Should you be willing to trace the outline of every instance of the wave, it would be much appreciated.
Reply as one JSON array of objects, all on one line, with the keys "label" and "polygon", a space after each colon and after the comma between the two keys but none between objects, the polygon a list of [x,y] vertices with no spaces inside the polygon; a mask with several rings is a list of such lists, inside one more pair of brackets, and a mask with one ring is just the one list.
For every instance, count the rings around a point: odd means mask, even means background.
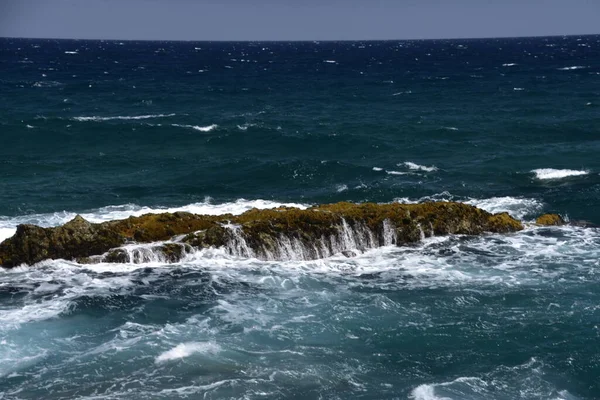
[{"label": "wave", "polygon": [[465,203],[482,209],[491,213],[499,213],[506,212],[515,218],[522,220],[529,215],[539,214],[543,209],[544,203],[537,199],[532,198],[514,197],[507,196],[503,197],[495,197],[482,199],[478,199],[466,197],[455,196],[448,192],[444,192],[422,197],[418,199],[402,198],[397,198],[393,201],[409,204],[413,204],[434,201],[453,201]]},{"label": "wave", "polygon": [[377,167],[373,167],[372,170],[375,171],[380,172],[378,171],[383,171],[383,168]]},{"label": "wave", "polygon": [[172,349],[161,354],[157,357],[155,361],[157,364],[169,361],[185,358],[197,353],[208,354],[215,354],[221,351],[221,347],[217,344],[213,342],[193,342],[191,343],[183,343],[178,345]]},{"label": "wave", "polygon": [[509,67],[516,66],[519,64],[515,63],[506,63],[501,65],[504,67]]},{"label": "wave", "polygon": [[[305,209],[310,205],[295,203],[278,202],[267,200],[253,200],[239,199],[233,202],[213,204],[211,198],[206,198],[204,202],[194,203],[178,207],[151,207],[129,204],[104,207],[86,212],[79,213],[82,217],[91,222],[98,223],[112,220],[125,219],[131,216],[138,216],[153,213],[178,212],[178,211],[209,215],[233,214],[238,215],[253,208],[264,209],[285,206]],[[70,211],[64,211],[55,213],[26,215],[13,217],[0,217],[0,242],[14,235],[18,224],[33,224],[45,227],[59,226],[73,219],[78,214]]]},{"label": "wave", "polygon": [[73,120],[82,122],[91,121],[98,122],[114,120],[140,120],[158,118],[166,118],[175,116],[177,114],[171,113],[173,114],[160,114],[150,115],[128,116],[114,116],[110,117],[90,116],[84,116],[70,118]]},{"label": "wave", "polygon": [[33,84],[33,87],[45,88],[48,87],[57,87],[63,85],[61,82],[55,81],[38,81]]},{"label": "wave", "polygon": [[581,176],[589,174],[589,171],[583,170],[562,169],[544,168],[532,170],[531,172],[535,174],[536,178],[540,180],[551,180],[567,178],[568,177]]},{"label": "wave", "polygon": [[409,163],[408,161],[401,164],[398,164],[398,166],[403,165],[412,170],[416,170],[420,171],[431,172],[437,171],[439,169],[435,166],[425,166],[410,162]]},{"label": "wave", "polygon": [[520,398],[537,399],[570,400],[579,399],[567,391],[559,389],[543,375],[544,363],[532,358],[524,364],[511,367],[499,366],[491,372],[480,377],[460,377],[454,380],[446,382],[420,385],[411,392],[410,398],[414,400],[447,400],[470,399],[498,399],[511,398],[516,399]]},{"label": "wave", "polygon": [[209,132],[214,130],[218,128],[218,125],[214,124],[206,126],[189,125],[173,124],[171,125],[174,127],[187,128],[192,129],[203,132]]},{"label": "wave", "polygon": [[410,174],[408,172],[404,172],[391,170],[386,170],[385,172],[390,175],[406,175]]},{"label": "wave", "polygon": [[244,123],[246,124],[238,125],[237,124],[237,128],[242,131],[247,131],[250,127],[254,127],[258,125],[251,123]]},{"label": "wave", "polygon": [[563,71],[576,70],[588,68],[589,67],[583,66],[570,66],[568,67],[558,68],[558,70]]},{"label": "wave", "polygon": [[[196,214],[215,215],[229,214],[238,215],[253,208],[262,209],[274,208],[283,206],[305,209],[311,206],[311,204],[287,202],[281,202],[259,199],[253,200],[241,199],[231,202],[216,204],[208,196],[204,201],[176,207],[151,207],[134,204],[114,205],[83,212],[64,211],[51,213],[23,215],[14,217],[0,216],[0,242],[14,235],[16,228],[19,224],[33,224],[45,227],[52,227],[62,225],[71,220],[78,214],[90,222],[99,223],[114,220],[125,219],[132,216],[182,211]],[[495,197],[484,199],[477,199],[455,196],[448,192],[441,193],[416,199],[404,198],[397,198],[392,201],[409,204],[430,201],[458,201],[478,207],[492,213],[507,212],[515,218],[522,219],[528,215],[536,214],[542,211],[544,203],[534,198],[506,197]],[[392,171],[384,171],[390,175],[400,175],[409,174],[408,172]],[[347,191],[347,185],[336,186],[336,191]],[[382,171],[384,170],[375,166],[374,171]]]}]

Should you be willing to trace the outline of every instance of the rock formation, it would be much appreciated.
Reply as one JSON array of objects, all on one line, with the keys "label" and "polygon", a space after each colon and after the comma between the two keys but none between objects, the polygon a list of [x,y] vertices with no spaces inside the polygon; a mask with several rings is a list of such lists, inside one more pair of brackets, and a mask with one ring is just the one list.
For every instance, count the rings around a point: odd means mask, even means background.
[{"label": "rock formation", "polygon": [[46,259],[69,259],[83,263],[106,262],[176,262],[197,249],[222,246],[231,254],[244,257],[255,257],[267,260],[316,259],[354,250],[360,251],[387,245],[409,245],[429,236],[453,234],[477,235],[485,232],[506,233],[523,229],[522,224],[506,213],[492,214],[469,205],[451,202],[434,202],[418,204],[376,204],[372,203],[356,204],[343,202],[316,206],[304,210],[284,207],[265,210],[253,209],[236,216],[229,214],[216,216],[198,215],[182,212],[146,215],[96,224],[90,223],[79,216],[62,226],[54,228],[43,228],[32,225],[20,225],[15,235],[0,244],[0,266],[13,267],[24,263],[30,265]]},{"label": "rock formation", "polygon": [[544,226],[558,226],[566,224],[562,217],[557,214],[545,214],[543,215],[542,215],[536,219],[536,224]]}]

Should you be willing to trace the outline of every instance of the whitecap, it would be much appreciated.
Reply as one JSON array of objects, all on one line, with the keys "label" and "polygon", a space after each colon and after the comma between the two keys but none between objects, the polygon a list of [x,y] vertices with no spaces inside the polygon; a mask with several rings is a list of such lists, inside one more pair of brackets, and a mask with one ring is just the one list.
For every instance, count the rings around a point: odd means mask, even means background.
[{"label": "whitecap", "polygon": [[250,123],[246,123],[242,125],[237,125],[237,128],[242,131],[246,131],[251,127],[255,127],[256,125],[257,124]]},{"label": "whitecap", "polygon": [[373,171],[382,171],[383,169],[384,168],[377,167],[373,167]]},{"label": "whitecap", "polygon": [[543,202],[532,198],[523,198],[506,196],[504,197],[495,197],[483,199],[470,199],[463,202],[465,203],[477,207],[494,214],[497,213],[507,212],[512,216],[519,219],[523,219],[527,215],[536,214],[541,212],[543,208]]},{"label": "whitecap", "polygon": [[405,204],[413,204],[433,201],[440,202],[446,202],[453,201],[460,202],[480,208],[491,213],[499,213],[506,212],[515,218],[522,219],[526,216],[532,214],[536,214],[542,211],[544,205],[542,201],[533,198],[511,197],[510,196],[485,198],[481,199],[455,196],[448,192],[444,192],[422,197],[418,199],[402,198],[397,198],[393,201]]},{"label": "whitecap", "polygon": [[115,120],[140,120],[158,118],[165,118],[177,115],[173,113],[171,114],[160,114],[150,115],[128,116],[114,116],[110,117],[90,116],[86,116],[74,117],[71,119],[82,122],[89,121],[93,121],[97,122]]},{"label": "whitecap", "polygon": [[563,71],[576,70],[588,68],[589,67],[583,66],[569,66],[571,67],[558,68],[558,70]]},{"label": "whitecap", "polygon": [[531,172],[535,174],[536,178],[540,180],[550,180],[561,179],[569,177],[581,176],[589,174],[589,171],[582,170],[562,169],[544,168],[532,170]]},{"label": "whitecap", "polygon": [[65,51],[64,54],[76,55],[79,54],[78,51]]},{"label": "whitecap", "polygon": [[506,63],[501,65],[504,67],[510,67],[518,65],[517,63]]},{"label": "whitecap", "polygon": [[172,349],[163,353],[156,358],[155,362],[159,363],[186,358],[196,353],[209,354],[215,354],[220,352],[221,348],[219,345],[213,342],[193,342],[189,343],[183,343],[178,345]]},{"label": "whitecap", "polygon": [[325,60],[322,62],[331,64],[335,64],[338,62],[334,60]]},{"label": "whitecap", "polygon": [[218,128],[218,125],[214,124],[206,126],[188,125],[176,124],[172,124],[173,127],[177,127],[193,129],[198,131],[205,132],[210,132]]},{"label": "whitecap", "polygon": [[[281,202],[259,199],[253,200],[239,199],[235,201],[218,204],[213,204],[212,199],[208,197],[204,202],[193,203],[177,207],[152,207],[129,204],[109,206],[86,212],[80,213],[82,217],[91,222],[96,223],[127,218],[131,216],[139,216],[145,214],[171,213],[180,211],[208,215],[216,215],[229,214],[238,215],[253,208],[264,209],[283,207],[293,207],[305,209],[310,205],[290,202]],[[73,219],[78,213],[67,211],[48,213],[49,214],[35,214],[12,217],[6,217],[0,216],[0,242],[14,235],[18,224],[33,224],[45,227],[59,226]]]},{"label": "whitecap", "polygon": [[428,172],[433,172],[438,170],[438,169],[435,165],[431,166],[425,166],[410,162],[409,163],[408,161],[401,164],[398,164],[398,166],[403,165],[407,167],[412,170],[416,170]]},{"label": "whitecap", "polygon": [[395,171],[391,170],[386,170],[385,172],[390,175],[408,175],[408,173],[407,172]]},{"label": "whitecap", "polygon": [[513,90],[516,91],[523,91],[526,89],[519,87],[514,87]]},{"label": "whitecap", "polygon": [[337,185],[336,190],[339,193],[343,192],[348,190],[348,186],[344,184],[339,184],[341,185]]}]

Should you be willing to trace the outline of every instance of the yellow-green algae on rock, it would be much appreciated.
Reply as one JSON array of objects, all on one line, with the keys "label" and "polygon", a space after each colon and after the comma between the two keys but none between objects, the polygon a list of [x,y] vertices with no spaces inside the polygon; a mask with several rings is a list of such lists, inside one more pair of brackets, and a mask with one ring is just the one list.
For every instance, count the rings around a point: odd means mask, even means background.
[{"label": "yellow-green algae on rock", "polygon": [[564,224],[565,222],[563,218],[560,215],[556,214],[544,214],[536,219],[536,224],[544,226],[559,226]]},{"label": "yellow-green algae on rock", "polygon": [[131,243],[169,242],[156,244],[156,248],[166,262],[175,262],[194,249],[225,246],[232,254],[269,259],[286,259],[295,255],[304,259],[314,259],[349,250],[355,247],[359,250],[393,244],[404,245],[420,241],[423,237],[452,234],[478,235],[485,232],[506,233],[523,229],[523,224],[506,213],[493,214],[466,204],[451,202],[432,202],[417,204],[384,204],[368,203],[358,204],[341,202],[333,204],[319,205],[304,210],[296,208],[252,209],[240,215],[225,214],[216,216],[198,215],[184,212],[152,214],[96,224],[90,223],[79,216],[62,226],[54,228],[43,228],[32,225],[20,225],[15,235],[0,244],[0,265],[11,267],[24,263],[30,265],[46,259],[71,259],[83,262],[132,262],[131,258],[122,246]]}]

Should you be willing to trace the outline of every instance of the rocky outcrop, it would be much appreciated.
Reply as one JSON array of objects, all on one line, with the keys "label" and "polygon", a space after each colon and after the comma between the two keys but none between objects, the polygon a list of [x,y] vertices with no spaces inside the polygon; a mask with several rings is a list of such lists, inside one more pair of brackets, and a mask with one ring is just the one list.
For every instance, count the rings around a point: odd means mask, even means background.
[{"label": "rocky outcrop", "polygon": [[537,225],[546,226],[558,226],[566,224],[564,220],[560,215],[556,214],[545,214],[543,215],[542,215],[536,219],[536,223]]},{"label": "rocky outcrop", "polygon": [[[486,232],[507,233],[523,229],[522,224],[505,213],[495,215],[463,203],[437,202],[417,204],[341,203],[316,206],[305,210],[284,207],[266,210],[254,209],[237,216],[229,214],[217,216],[196,215],[182,212],[147,215],[93,225],[79,216],[61,227],[43,228],[31,225],[20,225],[15,235],[0,244],[0,264],[6,267],[36,263],[45,259],[72,259],[83,263],[104,262],[145,262],[150,261],[175,262],[197,249],[222,246],[230,253],[238,256],[277,260],[298,259],[316,259],[353,250],[360,251],[386,245],[409,245],[429,236],[453,234],[477,235]],[[147,246],[139,246],[144,243],[152,243]]]}]

